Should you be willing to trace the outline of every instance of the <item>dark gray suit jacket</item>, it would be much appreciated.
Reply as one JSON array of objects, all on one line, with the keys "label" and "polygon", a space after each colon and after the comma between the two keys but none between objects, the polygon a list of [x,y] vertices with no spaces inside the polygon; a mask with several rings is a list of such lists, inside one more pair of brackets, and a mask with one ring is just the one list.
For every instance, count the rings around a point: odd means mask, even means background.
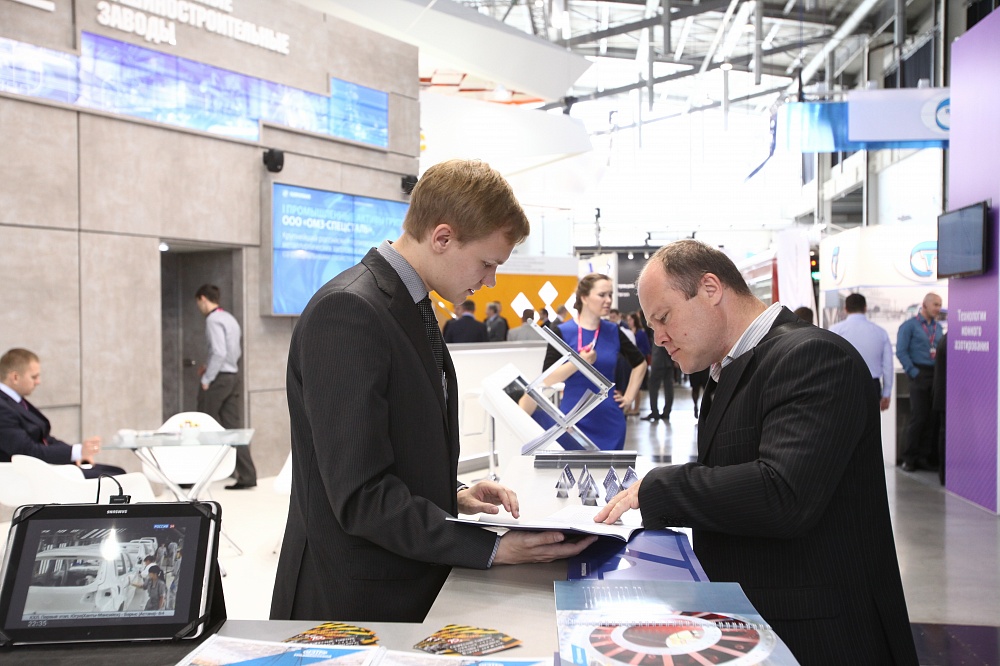
[{"label": "dark gray suit jacket", "polygon": [[26,409],[0,390],[0,462],[10,462],[11,456],[20,454],[37,458],[51,464],[70,464],[73,446],[50,436],[50,422],[38,409],[25,401]]},{"label": "dark gray suit jacket", "polygon": [[878,409],[868,368],[852,345],[837,335],[799,321],[792,312],[783,308],[770,333],[752,350],[734,360],[723,371],[710,405],[703,405],[698,436],[699,462],[656,469],[643,479],[638,495],[645,527],[692,526],[694,549],[711,580],[739,582],[753,604],[803,664],[917,664],[905,605],[888,510]]},{"label": "dark gray suit jacket", "polygon": [[271,609],[271,619],[390,621],[422,622],[453,565],[485,569],[497,541],[494,533],[445,521],[457,512],[456,483],[459,448],[455,370],[445,349],[448,403],[418,309],[394,268],[373,248],[360,263],[331,280],[313,296],[295,327],[290,346],[286,384],[291,426],[293,477],[289,513],[279,561]]}]

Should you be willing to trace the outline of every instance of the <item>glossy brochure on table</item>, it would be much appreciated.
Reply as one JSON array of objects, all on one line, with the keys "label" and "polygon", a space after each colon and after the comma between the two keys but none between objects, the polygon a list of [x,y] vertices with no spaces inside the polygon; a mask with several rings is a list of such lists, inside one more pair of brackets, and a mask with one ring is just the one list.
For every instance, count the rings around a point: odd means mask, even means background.
[{"label": "glossy brochure on table", "polygon": [[601,507],[578,505],[570,505],[550,515],[540,519],[514,518],[505,513],[495,514],[479,514],[472,516],[449,517],[448,520],[485,527],[540,531],[553,531],[572,532],[612,537],[627,542],[635,532],[642,530],[641,517],[637,512],[626,513],[618,523],[611,525],[596,523],[592,520]]},{"label": "glossy brochure on table", "polygon": [[791,652],[751,604],[738,584],[698,582],[577,580],[554,582],[560,662],[567,666],[653,666],[657,664],[712,664],[732,666],[768,665],[785,666],[798,664]]},{"label": "glossy brochure on table", "polygon": [[214,635],[180,661],[176,666],[234,666],[240,664],[266,664],[270,666],[306,666],[313,664],[344,666],[479,666],[552,666],[553,657],[507,659],[493,655],[482,657],[446,656],[388,650],[383,647],[373,646],[308,645],[261,641]]}]

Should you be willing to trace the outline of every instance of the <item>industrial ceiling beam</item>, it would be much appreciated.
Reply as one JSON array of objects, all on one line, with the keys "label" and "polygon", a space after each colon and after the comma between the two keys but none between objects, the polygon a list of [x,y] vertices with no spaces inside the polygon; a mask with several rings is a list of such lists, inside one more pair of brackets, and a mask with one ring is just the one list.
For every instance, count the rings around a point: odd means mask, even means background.
[{"label": "industrial ceiling beam", "polygon": [[[576,103],[593,100],[624,93],[647,86],[648,82],[644,80],[613,88],[609,88],[584,95],[577,95],[571,100],[563,100],[542,105],[538,109],[547,110],[565,107],[568,102]],[[686,63],[691,65],[691,69],[658,77],[653,80],[654,84],[659,84],[682,79],[699,73],[696,67],[696,63]],[[776,53],[798,49],[803,46],[807,46],[824,42],[828,37],[823,37],[777,47],[765,53]],[[731,62],[734,66],[747,64],[752,57],[752,53],[731,58]],[[708,70],[717,69],[722,63],[713,63],[709,65]]]},{"label": "industrial ceiling beam", "polygon": [[[573,36],[568,39],[554,41],[560,45],[570,47],[595,41],[601,39],[634,32],[645,28],[649,28],[662,24],[662,18],[657,15],[605,29]],[[679,4],[678,0],[674,0],[674,5],[678,7],[670,19],[673,20],[701,14],[721,9],[728,5],[728,0],[707,0],[699,4]]]}]

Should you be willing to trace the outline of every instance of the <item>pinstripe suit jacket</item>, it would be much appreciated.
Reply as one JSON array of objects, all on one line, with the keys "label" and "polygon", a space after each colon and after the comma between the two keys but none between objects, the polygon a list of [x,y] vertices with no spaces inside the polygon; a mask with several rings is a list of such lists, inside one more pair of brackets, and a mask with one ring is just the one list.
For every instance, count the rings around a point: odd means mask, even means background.
[{"label": "pinstripe suit jacket", "polygon": [[296,325],[291,339],[286,382],[291,431],[293,479],[288,518],[279,561],[271,610],[272,619],[388,621],[422,621],[453,565],[485,569],[496,542],[496,535],[481,529],[446,522],[447,515],[456,513],[457,461],[459,453],[455,371],[446,349],[447,401],[418,309],[394,268],[373,248],[360,263],[331,280],[314,295]]},{"label": "pinstripe suit jacket", "polygon": [[641,483],[639,499],[645,527],[692,526],[694,549],[711,580],[739,582],[754,605],[803,664],[917,664],[904,598],[889,516],[881,448],[880,421],[868,368],[851,344],[834,334],[799,321],[792,312],[783,308],[769,334],[752,350],[725,367],[710,406],[702,409],[698,439],[698,462],[653,470]]}]

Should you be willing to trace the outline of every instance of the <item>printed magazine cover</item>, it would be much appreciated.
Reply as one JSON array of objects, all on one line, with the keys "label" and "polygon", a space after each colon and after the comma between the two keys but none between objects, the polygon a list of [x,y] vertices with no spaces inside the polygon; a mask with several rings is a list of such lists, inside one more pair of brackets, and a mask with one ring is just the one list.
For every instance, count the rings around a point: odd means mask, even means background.
[{"label": "printed magazine cover", "polygon": [[578,580],[555,583],[559,654],[563,666],[690,666],[718,665],[723,666],[786,666],[798,664],[791,652],[752,606],[738,584],[655,580],[642,581]]}]

